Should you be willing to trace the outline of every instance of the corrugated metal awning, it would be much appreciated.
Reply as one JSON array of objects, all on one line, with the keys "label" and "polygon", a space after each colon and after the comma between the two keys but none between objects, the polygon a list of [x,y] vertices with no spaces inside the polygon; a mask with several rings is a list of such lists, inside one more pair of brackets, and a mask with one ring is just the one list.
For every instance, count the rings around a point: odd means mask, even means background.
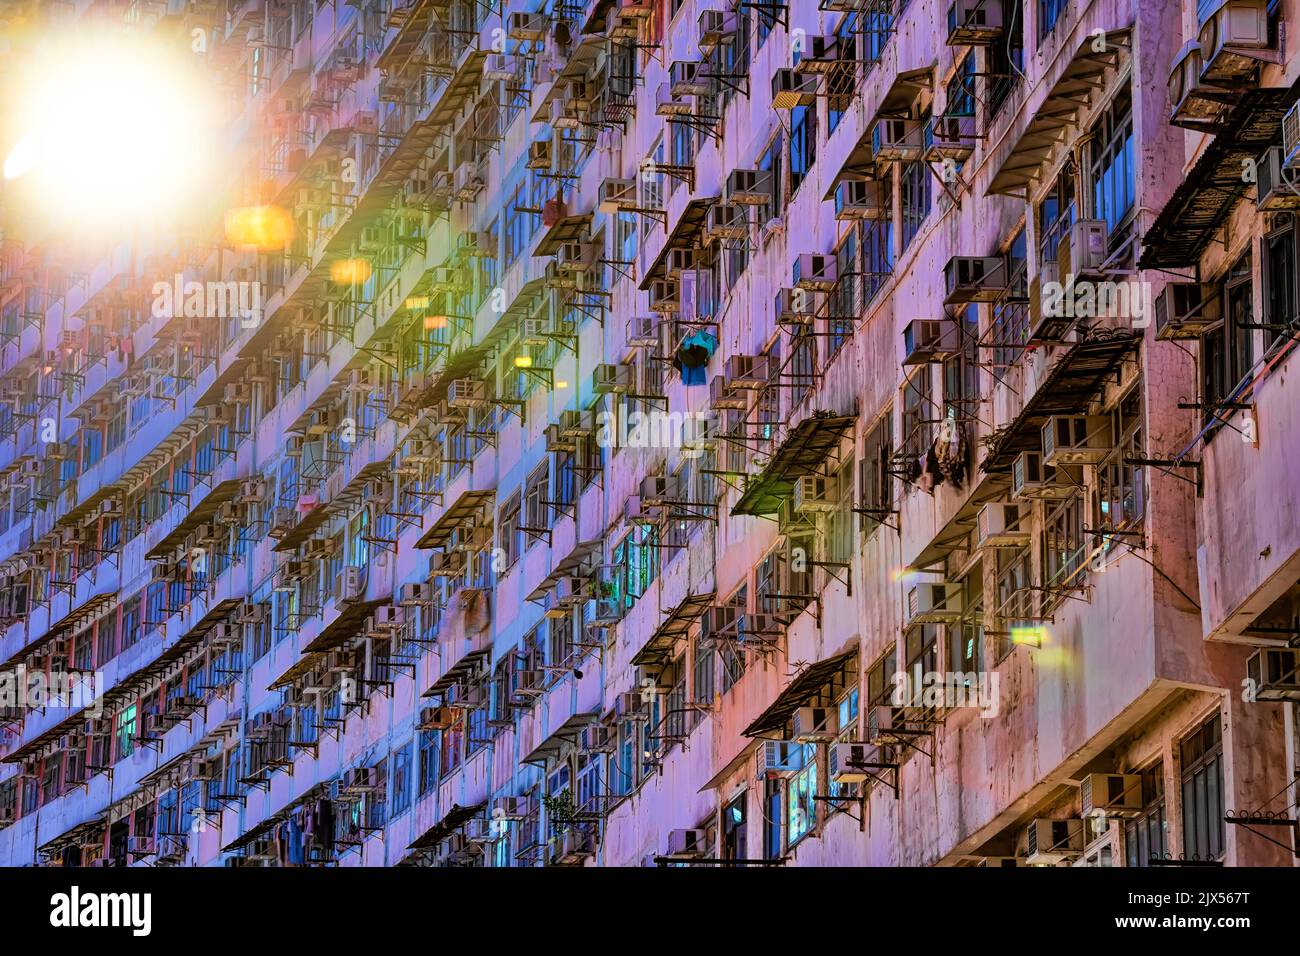
[{"label": "corrugated metal awning", "polygon": [[1019,455],[1025,451],[1042,451],[1041,428],[1050,416],[1085,413],[1090,402],[1099,395],[1106,379],[1141,341],[1141,333],[1119,332],[1108,337],[1074,344],[1058,361],[1013,421],[1004,426],[988,444],[988,452],[981,466],[982,471],[992,474],[1008,472]]},{"label": "corrugated metal awning", "polygon": [[1103,78],[1107,71],[1119,67],[1121,51],[1127,51],[1131,26],[1106,32],[1098,50],[1098,37],[1089,35],[1084,38],[1075,54],[1038,107],[986,190],[987,195],[1020,195],[1037,178],[1044,163],[1048,161],[1070,127],[1077,123],[1080,112],[1087,110],[1104,88]]},{"label": "corrugated metal awning", "polygon": [[839,447],[840,441],[856,420],[854,416],[835,416],[828,412],[818,412],[794,426],[766,467],[746,480],[744,492],[731,512],[732,516],[745,515],[762,516],[776,513],[783,502],[790,498],[797,479],[816,473]]},{"label": "corrugated metal awning", "polygon": [[814,702],[819,697],[826,697],[821,703],[829,705],[844,687],[858,679],[857,664],[858,650],[851,649],[811,665],[795,678],[770,706],[741,733],[745,737],[755,737],[785,729],[795,711]]},{"label": "corrugated metal awning", "polygon": [[1300,94],[1300,81],[1288,89],[1262,89],[1246,91],[1228,116],[1221,131],[1207,147],[1174,192],[1142,239],[1143,251],[1138,263],[1139,268],[1183,268],[1195,266],[1204,250],[1237,204],[1251,187],[1242,174],[1248,163],[1256,161],[1277,140],[1282,117]]}]

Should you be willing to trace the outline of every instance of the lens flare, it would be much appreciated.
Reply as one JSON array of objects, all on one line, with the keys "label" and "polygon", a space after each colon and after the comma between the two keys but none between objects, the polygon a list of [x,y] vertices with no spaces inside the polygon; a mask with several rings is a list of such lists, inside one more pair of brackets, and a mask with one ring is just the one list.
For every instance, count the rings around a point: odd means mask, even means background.
[{"label": "lens flare", "polygon": [[187,205],[211,193],[217,153],[214,131],[219,117],[217,102],[198,73],[196,58],[145,39],[124,34],[98,33],[49,39],[19,75],[18,87],[4,91],[11,107],[10,142],[3,164],[4,179],[14,182],[20,197],[42,217],[68,221],[84,227],[162,223],[186,217]]}]

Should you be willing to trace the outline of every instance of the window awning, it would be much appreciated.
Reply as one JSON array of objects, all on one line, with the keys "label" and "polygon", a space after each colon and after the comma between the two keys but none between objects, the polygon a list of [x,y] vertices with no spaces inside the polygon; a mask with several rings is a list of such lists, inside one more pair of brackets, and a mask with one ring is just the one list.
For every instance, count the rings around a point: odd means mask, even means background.
[{"label": "window awning", "polygon": [[371,482],[390,472],[391,465],[388,459],[370,462],[361,467],[341,489],[331,497],[326,506],[333,514],[349,510],[362,500],[366,486]]},{"label": "window awning", "polygon": [[394,38],[381,53],[375,64],[377,68],[389,74],[400,72],[405,67],[423,39],[433,18],[434,6],[432,0],[413,0],[412,6],[402,21]]},{"label": "window awning", "polygon": [[[214,626],[225,618],[242,600],[237,598],[223,600],[215,605],[189,630],[155,659],[129,675],[103,694],[95,703],[106,710],[140,696],[151,684],[160,681],[163,675],[199,643]],[[85,723],[88,708],[80,708],[70,716],[0,759],[3,763],[18,763],[40,753],[56,748],[59,738]]]},{"label": "window awning", "polygon": [[565,60],[558,74],[545,95],[532,113],[531,123],[549,123],[551,106],[555,99],[565,95],[565,86],[571,81],[582,78],[596,61],[608,42],[607,37],[584,34],[579,36],[576,46]]},{"label": "window awning", "polygon": [[870,131],[872,127],[867,127],[860,141],[853,147],[841,168],[831,180],[823,197],[824,202],[832,201],[838,186],[847,180],[875,179],[876,172]]},{"label": "window awning", "polygon": [[578,573],[589,563],[593,555],[600,556],[604,543],[603,537],[584,542],[576,543],[571,551],[555,565],[551,571],[527,597],[527,601],[535,603],[543,600],[549,592],[562,577]]},{"label": "window awning", "polygon": [[589,726],[598,720],[599,715],[594,712],[573,714],[522,758],[521,763],[536,765],[541,764],[559,755],[566,745],[570,745],[576,742],[583,728]]},{"label": "window awning", "polygon": [[219,373],[213,382],[194,403],[196,407],[217,405],[222,402],[226,386],[241,381],[247,368],[253,364],[253,358],[235,357],[227,367]]},{"label": "window awning", "polygon": [[453,533],[484,508],[491,508],[495,500],[496,492],[494,488],[490,490],[466,490],[453,502],[415,544],[415,549],[429,549],[446,547]]},{"label": "window awning", "polygon": [[856,420],[854,416],[835,416],[828,412],[818,412],[794,426],[766,467],[757,474],[748,477],[744,491],[731,512],[733,516],[746,515],[757,516],[775,514],[783,502],[789,498],[798,479],[816,473],[839,447],[840,441]]},{"label": "window awning", "polygon": [[596,0],[596,2],[587,4],[587,16],[580,29],[583,34],[603,34],[608,30],[607,19],[615,4],[615,0]]},{"label": "window awning", "polygon": [[[1131,27],[1105,32],[1101,50],[1097,50],[1099,37],[1090,34],[1083,39],[1073,58],[1065,65],[1059,77],[1039,105],[1033,109],[1033,115],[986,190],[989,195],[1020,195],[1037,179],[1041,169],[1071,127],[1077,123],[1080,112],[1087,110],[1104,88],[1104,74],[1119,67],[1122,52],[1127,51]],[[1021,108],[1029,108],[1028,101]]]},{"label": "window awning", "polygon": [[976,526],[980,509],[989,502],[1005,500],[1009,495],[1009,476],[1000,474],[995,476],[984,475],[976,488],[972,490],[955,515],[939,530],[908,567],[909,571],[924,571],[944,560],[952,551],[968,546],[970,533]]},{"label": "window awning", "polygon": [[692,625],[716,600],[716,591],[708,593],[689,595],[673,608],[641,649],[632,659],[633,666],[665,662],[670,658],[675,641],[686,638]]},{"label": "window awning", "polygon": [[272,551],[283,552],[295,549],[314,534],[332,515],[327,501],[321,500],[315,505],[273,546]]},{"label": "window awning", "polygon": [[208,522],[222,504],[232,500],[237,496],[241,483],[241,479],[228,479],[217,484],[189,512],[178,524],[145,555],[146,559],[153,560],[163,559],[180,546],[199,526]]},{"label": "window awning", "polygon": [[482,813],[486,806],[485,802],[464,806],[454,803],[445,815],[407,846],[407,850],[431,850],[471,819]]},{"label": "window awning", "polygon": [[[793,680],[771,705],[741,733],[747,737],[757,737],[784,730],[796,710],[816,702],[829,706],[841,690],[858,680],[857,648],[838,654],[809,666]],[[818,697],[826,698],[817,702]]]},{"label": "window awning", "polygon": [[469,376],[476,372],[491,352],[491,346],[484,344],[463,349],[448,359],[421,397],[418,407],[425,408],[437,403],[445,397],[452,381]]},{"label": "window awning", "polygon": [[20,647],[18,651],[0,666],[0,672],[15,666],[22,660],[48,643],[68,632],[90,623],[104,611],[115,605],[117,598],[117,590],[102,594],[94,595],[46,629],[45,634],[33,642]]},{"label": "window awning", "polygon": [[933,88],[934,68],[932,64],[926,66],[897,73],[882,97],[864,131],[864,137],[869,143],[872,131],[879,119],[907,114],[911,107],[922,93]]},{"label": "window awning", "polygon": [[1002,428],[990,443],[980,470],[990,474],[1008,473],[1021,452],[1042,450],[1041,428],[1050,416],[1085,413],[1089,403],[1099,395],[1105,382],[1128,354],[1139,346],[1142,334],[1134,332],[1121,332],[1105,337],[1075,344],[1059,359],[1014,420]]},{"label": "window awning", "polygon": [[702,198],[689,200],[671,233],[665,241],[653,264],[648,269],[638,287],[642,290],[647,290],[655,279],[663,278],[665,274],[665,264],[672,250],[693,247],[705,224],[709,208],[721,201],[721,195],[710,198]]},{"label": "window awning", "polygon": [[1182,268],[1195,266],[1204,250],[1237,204],[1253,185],[1246,182],[1242,174],[1247,162],[1254,162],[1277,140],[1282,117],[1300,94],[1300,81],[1288,89],[1259,89],[1247,91],[1229,114],[1222,129],[1204,150],[1143,237],[1139,268]]},{"label": "window awning", "polygon": [[391,595],[368,601],[354,602],[348,606],[303,649],[302,654],[322,653],[335,649],[359,634],[367,619],[380,606],[391,603],[392,599]]},{"label": "window awning", "polygon": [[589,212],[563,216],[550,227],[537,243],[532,257],[547,257],[556,255],[562,245],[572,242],[591,242],[591,228],[594,214]]}]

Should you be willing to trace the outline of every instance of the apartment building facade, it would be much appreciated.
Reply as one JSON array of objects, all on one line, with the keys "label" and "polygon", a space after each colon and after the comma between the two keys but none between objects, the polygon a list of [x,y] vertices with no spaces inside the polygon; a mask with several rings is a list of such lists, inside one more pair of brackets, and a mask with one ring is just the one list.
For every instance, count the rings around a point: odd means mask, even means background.
[{"label": "apartment building facade", "polygon": [[54,29],[89,23],[202,46],[200,63],[226,94],[231,138],[218,209],[274,209],[292,225],[274,249],[230,242],[218,213],[206,232],[118,243],[88,258],[6,221],[0,275],[1,672],[25,692],[0,703],[0,861],[10,865],[366,866],[731,865],[1294,865],[1299,546],[1288,468],[1287,370],[1298,316],[1292,158],[1300,162],[1293,1],[825,0],[819,5],[691,0],[297,2],[196,0],[109,6],[89,1],[31,8]]}]

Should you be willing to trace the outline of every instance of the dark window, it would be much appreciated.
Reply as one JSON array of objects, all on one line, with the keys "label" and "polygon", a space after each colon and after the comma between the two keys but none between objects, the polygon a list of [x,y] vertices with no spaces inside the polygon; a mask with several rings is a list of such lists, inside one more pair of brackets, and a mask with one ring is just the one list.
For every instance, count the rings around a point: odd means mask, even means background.
[{"label": "dark window", "polygon": [[[1296,245],[1296,231],[1289,225],[1268,235],[1264,240],[1264,270],[1266,317],[1266,324],[1280,327],[1267,330],[1266,337],[1270,342],[1270,347],[1290,335],[1288,328],[1300,318],[1297,308]],[[1244,291],[1246,313],[1249,314],[1249,285]],[[1248,362],[1241,374],[1249,370]]]},{"label": "dark window", "polygon": [[1158,764],[1153,770],[1142,774],[1143,798],[1144,806],[1140,816],[1125,822],[1125,840],[1126,862],[1129,867],[1148,867],[1152,859],[1164,859],[1168,853],[1166,813],[1164,795],[1163,768]]},{"label": "dark window", "polygon": [[746,817],[746,793],[742,792],[724,807],[722,822],[722,858],[730,860],[747,860]]},{"label": "dark window", "polygon": [[790,149],[790,188],[792,194],[796,192],[809,173],[816,159],[817,131],[816,127],[817,109],[816,104],[812,106],[795,108],[791,114]]},{"label": "dark window", "polygon": [[872,534],[893,508],[893,476],[890,471],[893,452],[892,409],[887,411],[865,438],[863,458],[860,463],[860,487],[861,529],[866,536]]},{"label": "dark window", "polygon": [[1068,8],[1068,0],[1039,0],[1038,9],[1038,22],[1039,28],[1038,32],[1040,40],[1053,30],[1061,15]]},{"label": "dark window", "polygon": [[1024,17],[1021,0],[1001,0],[1003,31],[990,46],[988,64],[989,78],[987,112],[989,117],[995,116],[1022,76],[1024,63],[1023,35]]},{"label": "dark window", "polygon": [[1221,858],[1224,852],[1224,809],[1221,723],[1217,714],[1181,743],[1180,750],[1182,774],[1183,854],[1188,859],[1210,860]]},{"label": "dark window", "polygon": [[1222,289],[1224,321],[1203,335],[1201,353],[1201,379],[1204,424],[1211,425],[1215,420],[1229,417],[1216,407],[1229,398],[1250,371],[1254,363],[1253,330],[1247,326],[1254,325],[1252,306],[1251,258],[1247,254],[1235,263],[1225,278]]},{"label": "dark window", "polygon": [[1092,145],[1091,179],[1093,191],[1093,217],[1106,221],[1113,249],[1118,243],[1117,229],[1134,208],[1136,189],[1135,158],[1131,93],[1127,87],[1118,95],[1102,117],[1094,131],[1096,135]]}]

